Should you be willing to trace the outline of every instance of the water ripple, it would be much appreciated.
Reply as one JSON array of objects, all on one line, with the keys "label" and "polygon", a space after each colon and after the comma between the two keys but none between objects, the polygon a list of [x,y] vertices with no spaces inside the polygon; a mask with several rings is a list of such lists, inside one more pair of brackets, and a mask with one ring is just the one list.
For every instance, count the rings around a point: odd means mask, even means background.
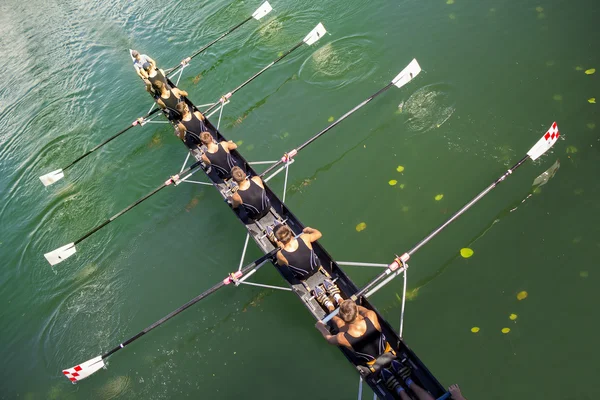
[{"label": "water ripple", "polygon": [[374,42],[364,35],[350,35],[328,43],[319,48],[310,55],[301,66],[299,76],[308,83],[322,87],[337,89],[350,85],[359,80],[366,80],[376,69],[376,63],[369,50],[374,48]]}]

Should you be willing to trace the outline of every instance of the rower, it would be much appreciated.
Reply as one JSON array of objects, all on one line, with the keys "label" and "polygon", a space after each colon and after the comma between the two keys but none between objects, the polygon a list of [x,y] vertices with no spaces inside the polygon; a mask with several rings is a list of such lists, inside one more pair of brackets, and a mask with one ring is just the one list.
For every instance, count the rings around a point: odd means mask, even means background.
[{"label": "rower", "polygon": [[146,63],[150,63],[156,67],[156,62],[145,54],[140,54],[137,50],[132,50],[130,55],[134,58],[133,62],[136,72],[141,78],[146,79],[147,77],[146,73],[144,70],[143,65]]},{"label": "rower", "polygon": [[221,179],[227,179],[231,178],[232,168],[236,167],[237,163],[230,153],[231,150],[235,150],[238,146],[232,141],[223,141],[216,143],[210,132],[202,132],[200,135],[200,141],[207,148],[202,155],[202,159],[205,164],[213,166]]},{"label": "rower", "polygon": [[157,104],[164,110],[165,110],[168,115],[169,120],[176,121],[181,120],[181,114],[177,110],[177,105],[182,101],[182,97],[189,95],[186,91],[181,90],[177,88],[170,88],[161,81],[157,80],[153,85],[155,92],[160,94],[156,99]]},{"label": "rower", "polygon": [[[254,176],[249,180],[241,168],[236,166],[231,169],[231,173],[233,180],[237,183],[238,187],[237,191],[231,196],[232,206],[235,209],[240,208],[245,211],[248,223],[258,220],[265,216],[269,211],[271,206],[263,182],[259,176]],[[242,217],[242,220],[246,219]]]},{"label": "rower", "polygon": [[296,239],[291,229],[286,225],[281,224],[274,227],[274,233],[277,240],[282,248],[277,254],[277,263],[281,266],[287,266],[295,277],[301,281],[308,279],[321,268],[321,263],[311,244],[322,237],[321,231],[308,227],[304,228],[301,235]]},{"label": "rower", "polygon": [[158,81],[163,81],[163,84],[168,85],[165,75],[164,71],[160,69],[156,68],[156,64],[147,62],[142,65],[144,71],[146,75],[145,79],[147,91],[154,95],[153,84]]},{"label": "rower", "polygon": [[[349,298],[340,303],[339,317],[335,315],[332,320],[340,332],[332,336],[324,323],[320,321],[317,322],[316,327],[322,334],[329,344],[345,347],[353,351],[361,364],[370,367],[374,365],[380,355],[393,351],[387,342],[378,320],[377,314],[373,311],[359,305]],[[327,307],[330,312],[334,311],[333,305]]]},{"label": "rower", "polygon": [[182,117],[176,128],[176,135],[190,148],[194,148],[201,144],[200,135],[203,132],[207,129],[204,123],[204,116],[198,111],[190,112],[188,105],[184,101],[177,104],[176,108]]}]

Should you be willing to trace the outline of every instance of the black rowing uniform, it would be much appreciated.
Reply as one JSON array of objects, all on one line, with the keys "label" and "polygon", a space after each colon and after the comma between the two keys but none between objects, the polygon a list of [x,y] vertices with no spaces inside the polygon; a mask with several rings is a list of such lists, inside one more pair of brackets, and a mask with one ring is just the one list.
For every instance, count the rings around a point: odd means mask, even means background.
[{"label": "black rowing uniform", "polygon": [[314,274],[318,270],[321,265],[321,263],[317,255],[315,254],[314,249],[309,248],[302,238],[297,238],[298,247],[295,251],[291,252],[284,249],[281,250],[282,254],[288,262],[288,266],[295,277],[301,280],[305,280]]},{"label": "black rowing uniform", "polygon": [[204,122],[199,119],[193,112],[190,112],[191,116],[190,120],[186,121],[182,119],[180,121],[184,126],[186,130],[184,137],[184,141],[186,145],[190,148],[195,148],[196,146],[201,144],[200,137],[201,133],[207,130]]},{"label": "black rowing uniform", "polygon": [[182,101],[182,99],[177,97],[173,92],[172,89],[168,89],[169,97],[164,99],[162,96],[157,97],[165,104],[166,110],[170,120],[177,120],[181,119],[181,114],[177,111],[176,107],[178,103]]},{"label": "black rowing uniform", "polygon": [[211,166],[214,168],[218,175],[222,179],[229,179],[231,176],[231,169],[237,164],[231,154],[224,149],[221,143],[217,143],[217,151],[214,153],[207,151],[204,153],[210,162]]},{"label": "black rowing uniform", "polygon": [[266,215],[270,208],[270,202],[267,196],[265,189],[261,187],[251,179],[249,179],[250,185],[246,190],[239,189],[237,192],[242,200],[242,206],[246,211],[249,218],[254,220],[258,220]]},{"label": "black rowing uniform", "polygon": [[386,340],[384,334],[378,330],[368,318],[364,318],[366,325],[366,331],[362,336],[358,337],[351,336],[348,332],[344,332],[344,336],[350,344],[355,354],[359,360],[365,364],[371,363],[375,361],[377,357],[384,353],[386,349]]},{"label": "black rowing uniform", "polygon": [[154,88],[154,83],[159,80],[163,82],[163,84],[169,87],[165,77],[159,69],[155,69],[156,74],[152,77],[151,78],[148,74],[148,80],[153,86]]}]

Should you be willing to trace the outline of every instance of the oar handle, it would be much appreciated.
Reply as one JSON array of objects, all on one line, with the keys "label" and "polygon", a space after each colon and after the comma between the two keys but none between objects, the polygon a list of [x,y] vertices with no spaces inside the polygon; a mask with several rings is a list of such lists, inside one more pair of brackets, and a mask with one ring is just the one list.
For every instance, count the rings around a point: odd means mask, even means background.
[{"label": "oar handle", "polygon": [[[251,16],[249,17],[232,28],[204,46],[188,58],[189,58],[188,62],[209,48],[217,42],[236,30],[249,21],[254,18]],[[167,76],[172,73],[176,72],[176,71],[184,65],[181,63],[176,66],[171,68],[166,71]]]},{"label": "oar handle", "polygon": [[[66,170],[81,160],[97,150],[107,144],[127,131],[138,124],[138,119],[132,123],[128,127],[122,130],[105,141],[96,146],[76,159],[67,166],[62,169]],[[143,117],[142,118],[144,119],[152,115],[161,109],[159,108],[154,109]]]},{"label": "oar handle", "polygon": [[223,102],[223,99],[227,99],[259,76],[275,64],[287,56],[295,50],[304,44],[304,41],[301,41],[293,47],[284,53],[279,57],[266,66],[243,83],[230,92],[225,96],[221,97],[221,99],[215,103],[203,112],[203,114],[207,114],[215,108],[221,103]]}]

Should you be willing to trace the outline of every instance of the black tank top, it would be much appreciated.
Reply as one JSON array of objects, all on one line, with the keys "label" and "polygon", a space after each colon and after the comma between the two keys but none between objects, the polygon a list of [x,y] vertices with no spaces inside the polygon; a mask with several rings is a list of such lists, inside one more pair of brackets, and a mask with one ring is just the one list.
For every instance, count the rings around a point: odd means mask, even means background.
[{"label": "black tank top", "polygon": [[296,277],[297,278],[302,280],[306,279],[316,272],[321,264],[320,260],[314,252],[314,250],[309,248],[301,238],[297,238],[298,247],[295,251],[291,252],[284,249],[281,250],[283,256],[287,259],[289,268]]},{"label": "black tank top", "polygon": [[260,216],[264,216],[264,212],[270,208],[270,203],[266,193],[266,190],[261,187],[250,178],[250,185],[248,189],[244,190],[238,190],[237,192],[243,202],[242,206],[245,208],[249,218],[256,219]]},{"label": "black tank top", "polygon": [[385,337],[382,332],[378,331],[371,321],[367,318],[363,318],[366,324],[366,331],[361,337],[354,337],[345,331],[344,336],[350,344],[357,357],[366,364],[366,363],[374,360],[385,351]]},{"label": "black tank top", "polygon": [[211,164],[215,169],[220,178],[227,179],[231,177],[231,169],[237,164],[230,153],[226,151],[220,143],[217,144],[218,149],[215,153],[205,152],[205,155],[209,160]]},{"label": "black tank top", "polygon": [[155,82],[159,80],[163,82],[163,84],[167,86],[168,87],[165,76],[162,74],[160,70],[156,69],[156,74],[152,77],[148,76],[148,80],[153,86]]},{"label": "black tank top", "polygon": [[170,96],[166,99],[161,96],[158,97],[164,104],[169,115],[169,119],[174,120],[178,120],[181,118],[181,114],[177,111],[176,106],[181,100],[181,98],[177,98],[171,89],[169,89]]},{"label": "black tank top", "polygon": [[182,120],[180,121],[184,126],[186,130],[184,141],[188,147],[192,148],[197,145],[201,144],[200,137],[200,133],[206,131],[206,127],[202,121],[198,118],[197,118],[193,112],[191,112],[191,119],[187,121]]}]

